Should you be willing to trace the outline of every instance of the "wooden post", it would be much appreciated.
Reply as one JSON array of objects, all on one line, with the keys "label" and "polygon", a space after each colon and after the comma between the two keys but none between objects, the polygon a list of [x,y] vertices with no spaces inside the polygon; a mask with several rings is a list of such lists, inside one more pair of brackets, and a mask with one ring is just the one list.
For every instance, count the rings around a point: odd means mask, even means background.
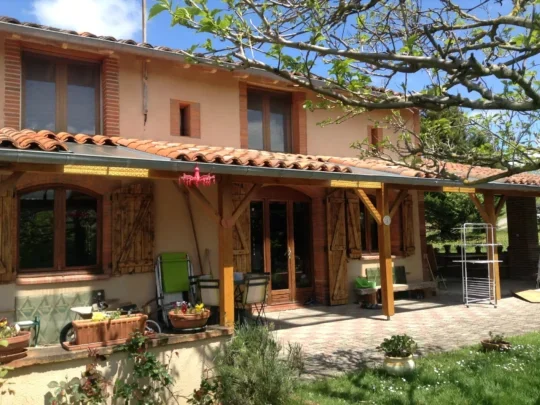
[{"label": "wooden post", "polygon": [[[387,185],[383,184],[381,189],[376,190],[377,210],[382,220],[378,224],[379,257],[380,263],[380,272],[382,296],[383,312],[389,320],[395,313],[392,268],[391,245],[390,222],[387,220],[390,219],[389,210],[389,191]],[[385,225],[385,216],[387,223]]]},{"label": "wooden post", "polygon": [[[484,207],[487,218],[493,227],[493,234],[488,232],[487,239],[487,244],[496,244],[497,242],[496,232],[497,222],[497,208],[495,204],[493,193],[484,193]],[[487,246],[488,260],[493,260],[494,262],[489,264],[490,277],[495,283],[495,293],[497,300],[501,300],[500,280],[498,246]]]},{"label": "wooden post", "polygon": [[[220,326],[234,326],[234,300],[233,259],[233,228],[225,223],[219,224],[219,269],[220,291]],[[222,218],[230,218],[233,213],[232,188],[232,178],[229,176],[222,176],[218,187],[219,197],[219,213]]]}]

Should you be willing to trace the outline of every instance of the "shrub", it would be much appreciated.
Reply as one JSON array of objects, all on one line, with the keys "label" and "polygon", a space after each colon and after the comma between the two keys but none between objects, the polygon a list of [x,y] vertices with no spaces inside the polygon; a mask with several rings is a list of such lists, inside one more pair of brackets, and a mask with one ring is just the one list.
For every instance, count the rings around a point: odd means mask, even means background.
[{"label": "shrub", "polygon": [[403,334],[405,335],[394,335],[390,338],[383,341],[377,349],[384,352],[386,356],[391,357],[407,357],[414,354],[417,349],[417,344],[409,335]]},{"label": "shrub", "polygon": [[215,359],[214,378],[204,380],[200,389],[196,391],[190,400],[191,404],[203,404],[220,403],[224,405],[280,405],[290,403],[300,375],[303,370],[303,355],[299,345],[288,345],[286,349],[278,342],[274,338],[270,329],[266,327],[246,326],[239,327],[231,341],[217,355]]}]

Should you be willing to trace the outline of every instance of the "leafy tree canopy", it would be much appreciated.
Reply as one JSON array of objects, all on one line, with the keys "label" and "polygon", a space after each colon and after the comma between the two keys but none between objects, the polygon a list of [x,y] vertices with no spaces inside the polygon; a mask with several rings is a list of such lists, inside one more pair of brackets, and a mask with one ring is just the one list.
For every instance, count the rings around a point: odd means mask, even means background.
[{"label": "leafy tree canopy", "polygon": [[[538,142],[540,135],[536,122],[540,117],[540,82],[537,77],[540,48],[540,0],[226,0],[218,1],[196,0],[156,0],[149,17],[164,12],[170,13],[172,23],[201,34],[201,43],[184,51],[184,55],[196,62],[207,63],[233,69],[255,68],[318,93],[320,102],[309,104],[310,108],[338,107],[344,112],[338,121],[372,110],[391,111],[384,125],[392,125],[399,134],[399,141],[382,140],[384,149],[358,146],[361,156],[373,156],[441,176],[456,177],[442,169],[445,161],[504,168],[500,174],[480,181],[485,181],[540,168]],[[488,137],[491,147],[485,148],[486,143],[466,149],[445,136],[448,117],[443,116],[419,136],[405,122],[403,111],[416,109],[438,111],[459,107],[471,111],[468,122],[459,122],[470,138],[479,133]]]}]

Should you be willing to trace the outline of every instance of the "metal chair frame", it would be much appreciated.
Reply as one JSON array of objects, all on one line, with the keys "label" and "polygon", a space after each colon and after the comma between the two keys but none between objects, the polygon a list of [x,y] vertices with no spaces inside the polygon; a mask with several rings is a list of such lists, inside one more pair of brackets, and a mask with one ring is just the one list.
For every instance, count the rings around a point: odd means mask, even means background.
[{"label": "metal chair frame", "polygon": [[[251,274],[247,273],[244,277],[245,277],[245,288],[242,299],[241,303],[244,309],[247,305],[251,305],[255,308],[256,314],[255,323],[258,324],[265,325],[267,321],[266,318],[265,308],[267,299],[268,292],[268,288],[270,279],[269,275],[263,274]],[[249,292],[249,288],[252,287],[260,286],[264,284],[264,300],[259,303],[247,303],[247,299]]]}]

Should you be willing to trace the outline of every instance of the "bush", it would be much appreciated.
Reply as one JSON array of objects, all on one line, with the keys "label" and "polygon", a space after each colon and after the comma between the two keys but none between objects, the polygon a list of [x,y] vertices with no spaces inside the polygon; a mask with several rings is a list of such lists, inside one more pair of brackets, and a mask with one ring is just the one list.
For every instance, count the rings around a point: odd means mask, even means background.
[{"label": "bush", "polygon": [[288,345],[286,349],[274,339],[268,327],[246,326],[240,326],[231,341],[217,355],[215,361],[214,378],[203,382],[200,390],[196,391],[190,403],[197,404],[220,403],[224,405],[279,405],[291,403],[300,374],[303,370],[303,355],[299,345]]}]

